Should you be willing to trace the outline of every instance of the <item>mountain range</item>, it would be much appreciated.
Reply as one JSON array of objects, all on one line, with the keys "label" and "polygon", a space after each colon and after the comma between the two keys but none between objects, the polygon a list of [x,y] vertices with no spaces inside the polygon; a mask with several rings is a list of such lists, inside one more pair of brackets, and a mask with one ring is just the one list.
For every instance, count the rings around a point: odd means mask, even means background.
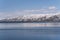
[{"label": "mountain range", "polygon": [[60,22],[60,14],[33,14],[31,15],[26,15],[15,17],[9,18],[5,18],[0,20],[0,23],[18,23],[31,22]]}]

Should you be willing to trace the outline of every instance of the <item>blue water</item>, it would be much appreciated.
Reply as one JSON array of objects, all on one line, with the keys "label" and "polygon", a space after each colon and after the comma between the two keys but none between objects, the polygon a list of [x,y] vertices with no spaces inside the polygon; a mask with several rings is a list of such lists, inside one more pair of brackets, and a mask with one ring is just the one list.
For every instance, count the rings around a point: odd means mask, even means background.
[{"label": "blue water", "polygon": [[0,40],[60,40],[60,23],[0,23]]}]

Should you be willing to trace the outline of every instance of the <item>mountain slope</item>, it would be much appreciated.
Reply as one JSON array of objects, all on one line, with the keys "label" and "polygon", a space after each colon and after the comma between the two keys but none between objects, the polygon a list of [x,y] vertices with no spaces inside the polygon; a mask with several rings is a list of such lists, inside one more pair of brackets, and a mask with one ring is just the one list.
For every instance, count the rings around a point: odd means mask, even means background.
[{"label": "mountain slope", "polygon": [[60,22],[60,14],[52,14],[54,15],[50,14],[40,14],[38,15],[27,15],[16,17],[12,18],[8,18],[0,20],[0,23],[6,22],[8,23],[12,22],[11,23],[19,22],[17,23],[22,22]]}]

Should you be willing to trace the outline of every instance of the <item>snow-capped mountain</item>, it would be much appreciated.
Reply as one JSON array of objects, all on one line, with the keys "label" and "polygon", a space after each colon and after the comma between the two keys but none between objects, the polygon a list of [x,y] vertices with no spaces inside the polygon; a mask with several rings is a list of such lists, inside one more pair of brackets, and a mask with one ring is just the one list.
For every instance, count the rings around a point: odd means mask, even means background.
[{"label": "snow-capped mountain", "polygon": [[0,22],[60,22],[60,14],[35,14],[33,15],[27,15],[15,17],[11,18],[7,18],[0,20]]}]

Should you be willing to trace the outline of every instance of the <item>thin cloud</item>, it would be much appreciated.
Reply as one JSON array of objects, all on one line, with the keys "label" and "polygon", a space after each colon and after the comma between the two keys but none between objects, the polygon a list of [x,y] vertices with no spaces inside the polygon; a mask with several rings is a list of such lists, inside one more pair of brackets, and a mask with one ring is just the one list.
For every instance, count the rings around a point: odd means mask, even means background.
[{"label": "thin cloud", "polygon": [[58,11],[57,8],[54,6],[49,6],[48,8],[42,9],[38,9],[26,10],[17,10],[13,12],[0,12],[0,18],[2,17],[6,18],[4,17],[12,17],[24,15],[37,14],[52,14],[59,13],[59,9]]},{"label": "thin cloud", "polygon": [[58,11],[56,7],[54,6],[49,6],[48,8],[42,9],[32,10],[34,9],[30,10],[24,10],[24,12],[35,14],[33,13],[41,13],[39,14],[44,13],[56,13]]},{"label": "thin cloud", "polygon": [[54,6],[51,6],[47,8],[51,10],[55,10],[58,9]]}]

